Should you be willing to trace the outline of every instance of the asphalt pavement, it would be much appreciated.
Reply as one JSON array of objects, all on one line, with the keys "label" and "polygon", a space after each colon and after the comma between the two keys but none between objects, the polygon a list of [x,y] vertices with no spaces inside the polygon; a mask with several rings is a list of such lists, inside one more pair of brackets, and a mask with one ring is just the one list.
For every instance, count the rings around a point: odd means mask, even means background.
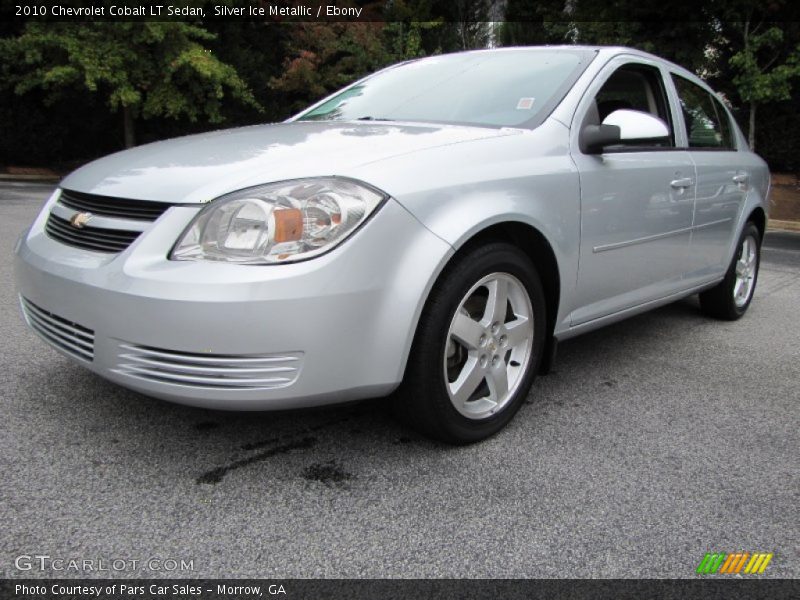
[{"label": "asphalt pavement", "polygon": [[[800,234],[767,234],[759,282],[749,313],[738,322],[717,322],[701,316],[695,299],[688,299],[561,344],[555,373],[537,379],[528,402],[504,432],[483,443],[458,449],[429,441],[392,421],[379,401],[322,410],[251,414],[214,412],[171,405],[115,386],[63,358],[23,327],[13,282],[12,249],[19,233],[31,222],[52,186],[0,183],[0,459],[0,577],[180,577],[587,577],[620,578],[692,577],[705,552],[763,551],[775,554],[763,577],[800,577],[800,439],[798,417],[800,362]],[[92,560],[110,571],[77,571],[56,560]],[[126,561],[123,570],[113,571],[114,561]]]}]

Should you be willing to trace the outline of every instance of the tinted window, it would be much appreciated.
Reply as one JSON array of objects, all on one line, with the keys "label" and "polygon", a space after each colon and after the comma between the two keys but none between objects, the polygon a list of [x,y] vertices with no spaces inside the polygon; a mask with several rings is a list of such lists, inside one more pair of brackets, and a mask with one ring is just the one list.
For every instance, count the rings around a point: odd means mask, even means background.
[{"label": "tinted window", "polygon": [[540,112],[552,107],[583,68],[580,53],[568,51],[505,50],[496,52],[480,52],[439,56],[406,63],[371,77],[357,86],[344,91],[320,106],[302,115],[299,120],[343,120],[376,119],[443,122],[498,126],[519,126],[535,121]]},{"label": "tinted window", "polygon": [[678,93],[689,141],[689,147],[698,148],[720,148],[729,149],[734,148],[731,126],[727,113],[716,98],[699,86],[681,77],[673,75],[673,79]]}]

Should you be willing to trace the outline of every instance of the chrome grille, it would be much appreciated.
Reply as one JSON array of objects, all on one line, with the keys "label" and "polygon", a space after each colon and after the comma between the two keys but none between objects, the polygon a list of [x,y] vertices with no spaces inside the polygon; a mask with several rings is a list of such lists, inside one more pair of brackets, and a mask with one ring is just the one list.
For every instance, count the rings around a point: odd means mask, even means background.
[{"label": "chrome grille", "polygon": [[50,237],[65,244],[81,248],[100,252],[117,253],[125,249],[139,236],[141,232],[115,229],[110,229],[87,226],[80,228],[73,227],[68,221],[56,215],[51,212],[45,226],[45,231]]},{"label": "chrome grille", "polygon": [[49,343],[76,358],[87,361],[92,361],[94,357],[94,331],[79,324],[63,318],[39,307],[21,296],[21,304],[24,316],[28,325]]},{"label": "chrome grille", "polygon": [[183,352],[124,343],[120,346],[119,365],[114,370],[120,374],[156,382],[203,388],[230,389],[268,389],[289,386],[297,380],[302,362],[302,352],[261,355],[232,355]]},{"label": "chrome grille", "polygon": [[94,215],[125,219],[131,219],[149,221],[154,221],[170,207],[169,203],[135,200],[109,197],[66,190],[62,190],[58,202],[67,207],[83,212],[90,212]]}]

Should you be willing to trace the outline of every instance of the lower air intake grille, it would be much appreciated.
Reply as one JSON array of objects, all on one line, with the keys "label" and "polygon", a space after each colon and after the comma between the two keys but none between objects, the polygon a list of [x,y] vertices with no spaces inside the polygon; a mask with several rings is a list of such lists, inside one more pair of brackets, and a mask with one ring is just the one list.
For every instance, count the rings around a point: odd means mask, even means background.
[{"label": "lower air intake grille", "polygon": [[51,213],[45,226],[46,233],[52,238],[65,244],[88,250],[111,253],[117,253],[123,251],[139,236],[141,232],[100,228],[88,226],[81,228],[74,227],[66,220]]},{"label": "lower air intake grille", "polygon": [[119,364],[115,371],[125,375],[155,382],[202,388],[229,389],[269,389],[289,386],[297,380],[302,363],[302,353],[297,352],[265,355],[232,355],[197,353],[190,353],[122,343],[120,347]]},{"label": "lower air intake grille", "polygon": [[25,298],[21,298],[22,309],[26,320],[30,327],[48,342],[65,352],[81,360],[92,361],[94,356],[94,331],[76,323],[63,318],[37,306]]}]

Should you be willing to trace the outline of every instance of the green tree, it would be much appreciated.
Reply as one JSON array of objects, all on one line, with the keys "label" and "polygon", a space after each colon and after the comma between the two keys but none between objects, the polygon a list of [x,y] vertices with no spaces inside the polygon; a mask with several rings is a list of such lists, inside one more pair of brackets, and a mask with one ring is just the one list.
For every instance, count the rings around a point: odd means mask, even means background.
[{"label": "green tree", "polygon": [[618,0],[612,4],[606,0],[508,0],[505,15],[506,20],[501,29],[500,44],[507,45],[548,44],[571,44],[629,46],[659,55],[692,70],[701,70],[706,63],[705,48],[714,35],[708,15],[704,13],[702,7],[679,5],[670,7],[668,21],[664,15],[663,8],[640,0]]},{"label": "green tree", "polygon": [[[490,29],[488,13],[484,6],[483,13],[476,17],[474,11],[471,23],[468,13],[475,4],[488,5],[482,0],[459,1],[423,0],[392,0],[381,4],[381,20],[386,21],[385,32],[389,39],[395,41],[387,46],[396,59],[412,58],[461,50],[470,47],[484,46]],[[416,49],[415,53],[397,51],[405,47]],[[400,31],[399,47],[395,36]]]},{"label": "green tree", "polygon": [[218,21],[210,20],[203,25],[217,37],[208,45],[214,56],[235,68],[240,77],[247,82],[262,111],[255,110],[251,105],[238,102],[224,104],[224,115],[226,120],[238,124],[249,124],[268,121],[282,120],[290,116],[286,99],[269,87],[270,78],[282,75],[284,58],[283,47],[289,32],[282,24],[271,21],[248,21],[234,20]]},{"label": "green tree", "polygon": [[490,0],[453,0],[450,4],[453,19],[460,42],[460,49],[465,50],[486,48],[490,42],[491,36],[490,14],[492,6]]},{"label": "green tree", "polygon": [[274,89],[291,95],[294,99],[293,108],[299,109],[363,76],[392,62],[392,57],[384,45],[383,22],[299,22],[286,25],[292,28],[285,49],[284,70],[281,76],[270,79],[270,86]]},{"label": "green tree", "polygon": [[566,11],[564,0],[543,0],[536,2],[529,0],[507,0],[505,8],[504,19],[500,27],[497,43],[502,46],[518,46],[548,44],[561,44],[570,42],[567,37],[569,30],[569,15]]},{"label": "green tree", "polygon": [[227,96],[258,108],[248,87],[233,67],[217,59],[205,46],[215,36],[201,27],[183,22],[132,22],[56,23],[28,22],[19,36],[0,41],[0,57],[14,68],[10,74],[15,92],[20,95],[37,88],[46,90],[48,102],[55,102],[64,88],[78,88],[103,97],[113,111],[121,111],[126,147],[135,144],[135,119],[161,116],[175,118],[184,117],[193,122],[204,116],[214,123],[222,120],[222,102]]},{"label": "green tree", "polygon": [[[415,21],[408,22],[398,21],[392,21],[385,24],[383,31],[387,50],[392,59],[397,61],[414,59],[427,55],[424,45],[424,37],[426,33],[442,27],[442,21],[427,21],[423,22]],[[436,48],[433,53],[440,53],[440,48]]]},{"label": "green tree", "polygon": [[800,44],[788,53],[783,52],[784,33],[781,27],[774,24],[754,23],[748,20],[740,24],[742,48],[730,57],[730,65],[734,71],[733,82],[742,101],[746,103],[749,109],[748,128],[748,139],[751,149],[755,149],[756,112],[758,105],[773,101],[787,100],[791,97],[792,87],[792,80],[800,74]]}]

